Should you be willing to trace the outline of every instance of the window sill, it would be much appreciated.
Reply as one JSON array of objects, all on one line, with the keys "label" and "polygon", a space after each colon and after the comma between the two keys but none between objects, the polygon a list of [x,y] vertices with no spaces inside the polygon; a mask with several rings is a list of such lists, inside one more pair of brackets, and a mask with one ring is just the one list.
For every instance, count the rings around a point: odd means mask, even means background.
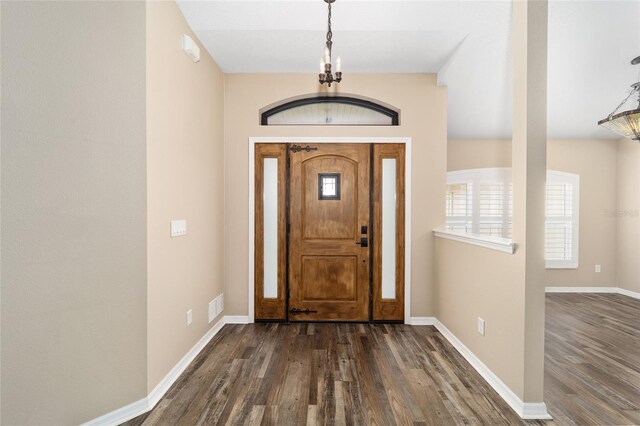
[{"label": "window sill", "polygon": [[553,265],[545,264],[545,269],[548,270],[574,270],[578,269],[578,265],[577,264],[565,265]]},{"label": "window sill", "polygon": [[445,229],[437,229],[432,231],[436,237],[448,239],[468,244],[475,245],[505,253],[514,254],[516,249],[516,244],[510,239],[473,234],[469,234],[450,231]]}]

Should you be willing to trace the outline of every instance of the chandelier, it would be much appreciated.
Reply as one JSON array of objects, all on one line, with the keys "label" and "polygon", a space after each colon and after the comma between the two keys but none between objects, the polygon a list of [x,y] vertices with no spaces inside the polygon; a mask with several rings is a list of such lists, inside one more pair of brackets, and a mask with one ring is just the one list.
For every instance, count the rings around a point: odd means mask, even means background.
[{"label": "chandelier", "polygon": [[336,63],[336,70],[335,79],[332,73],[331,55],[332,51],[331,9],[331,5],[336,0],[324,0],[328,5],[328,29],[326,37],[326,46],[324,50],[324,56],[320,63],[320,69],[319,80],[320,84],[328,83],[329,88],[334,81],[338,83],[342,80],[341,63],[340,57],[337,58]]},{"label": "chandelier", "polygon": [[[632,89],[629,94],[608,117],[602,120],[598,121],[598,124],[623,136],[636,140],[640,140],[640,82],[637,82],[631,85]],[[639,103],[637,109],[626,111],[615,114],[626,102],[630,98],[636,93],[639,95],[638,100]],[[632,65],[640,64],[640,55],[631,61]]]}]

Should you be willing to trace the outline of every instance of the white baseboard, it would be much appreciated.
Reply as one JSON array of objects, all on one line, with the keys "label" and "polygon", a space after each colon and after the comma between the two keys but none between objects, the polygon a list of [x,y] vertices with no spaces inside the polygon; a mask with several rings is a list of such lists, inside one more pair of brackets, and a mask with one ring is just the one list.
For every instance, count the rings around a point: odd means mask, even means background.
[{"label": "white baseboard", "polygon": [[226,317],[222,317],[183,357],[160,382],[147,397],[126,406],[84,423],[83,426],[106,426],[117,425],[132,419],[151,410],[159,401],[188,366],[202,350],[221,329],[225,324]]},{"label": "white baseboard", "polygon": [[435,325],[436,318],[434,317],[411,317],[410,320],[409,325],[417,326],[422,325]]},{"label": "white baseboard", "polygon": [[637,299],[640,299],[640,292],[634,292],[623,288],[617,287],[545,287],[545,292],[548,293],[601,293],[618,294],[623,295]]},{"label": "white baseboard", "polygon": [[249,316],[225,316],[225,324],[248,324],[250,323]]},{"label": "white baseboard", "polygon": [[186,369],[189,365],[211,340],[222,328],[225,324],[225,318],[221,318],[183,357],[161,381],[147,397],[150,409],[154,407],[173,384]]},{"label": "white baseboard", "polygon": [[529,420],[536,420],[540,419],[545,420],[552,420],[552,416],[548,413],[547,408],[545,403],[522,403],[522,414],[518,413],[522,419]]},{"label": "white baseboard", "polygon": [[[547,410],[545,403],[525,403],[469,349],[436,318],[430,317],[412,317],[410,325],[434,325],[440,332],[500,396],[522,419],[541,419],[545,420],[552,419]],[[545,287],[545,293],[600,293],[619,294],[638,299],[640,299],[640,293],[617,287]]]},{"label": "white baseboard", "polygon": [[617,287],[554,287],[545,287],[545,292],[548,293],[617,293]]},{"label": "white baseboard", "polygon": [[487,382],[512,409],[523,419],[552,419],[548,412],[544,403],[525,403],[496,375],[470,350],[452,333],[439,321],[436,318],[435,325],[438,330]]},{"label": "white baseboard", "polygon": [[118,425],[124,422],[132,419],[151,410],[152,407],[149,407],[147,398],[143,398],[126,406],[84,423],[80,426],[92,425],[91,426],[97,425],[104,426]]},{"label": "white baseboard", "polygon": [[640,292],[635,292],[622,288],[617,288],[619,294],[623,295],[637,299],[640,299]]}]

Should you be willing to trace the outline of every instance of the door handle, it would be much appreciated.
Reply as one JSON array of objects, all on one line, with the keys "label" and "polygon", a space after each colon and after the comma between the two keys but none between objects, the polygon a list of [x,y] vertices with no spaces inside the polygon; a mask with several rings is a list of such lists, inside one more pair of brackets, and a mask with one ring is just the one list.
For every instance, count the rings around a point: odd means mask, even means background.
[{"label": "door handle", "polygon": [[360,240],[360,242],[356,242],[356,244],[361,246],[362,247],[368,247],[368,238],[366,237],[362,237]]}]

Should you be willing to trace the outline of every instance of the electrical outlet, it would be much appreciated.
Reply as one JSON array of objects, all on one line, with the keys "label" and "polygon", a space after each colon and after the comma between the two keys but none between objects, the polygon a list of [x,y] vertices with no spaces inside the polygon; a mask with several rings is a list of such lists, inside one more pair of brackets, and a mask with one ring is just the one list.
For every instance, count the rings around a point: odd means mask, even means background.
[{"label": "electrical outlet", "polygon": [[595,265],[595,271],[596,273],[600,273],[601,271],[601,265],[597,264],[599,265]]},{"label": "electrical outlet", "polygon": [[485,320],[481,319],[483,318],[478,317],[478,333],[484,336],[485,334]]},{"label": "electrical outlet", "polygon": [[213,319],[217,316],[216,307],[216,300],[215,299],[211,301],[210,301],[208,305],[208,321],[209,323],[213,321]]},{"label": "electrical outlet", "polygon": [[191,309],[187,311],[186,316],[186,322],[187,326],[190,326],[192,324],[193,314],[192,309]]}]

